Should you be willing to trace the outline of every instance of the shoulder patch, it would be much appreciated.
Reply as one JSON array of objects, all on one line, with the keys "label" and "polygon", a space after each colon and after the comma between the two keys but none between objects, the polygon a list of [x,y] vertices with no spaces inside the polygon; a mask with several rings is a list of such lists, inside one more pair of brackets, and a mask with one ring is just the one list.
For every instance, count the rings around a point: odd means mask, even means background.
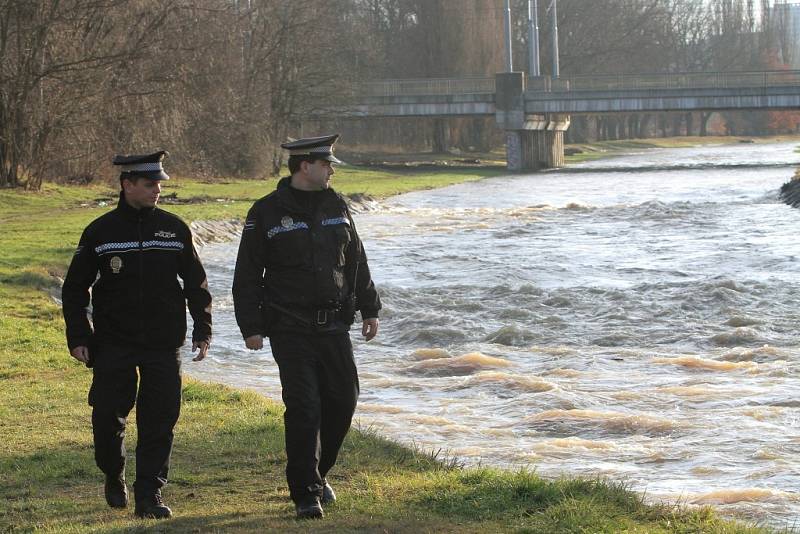
[{"label": "shoulder patch", "polygon": [[329,218],[322,221],[323,226],[341,225],[343,224],[348,226],[350,225],[349,221],[347,217],[338,217],[334,218]]}]

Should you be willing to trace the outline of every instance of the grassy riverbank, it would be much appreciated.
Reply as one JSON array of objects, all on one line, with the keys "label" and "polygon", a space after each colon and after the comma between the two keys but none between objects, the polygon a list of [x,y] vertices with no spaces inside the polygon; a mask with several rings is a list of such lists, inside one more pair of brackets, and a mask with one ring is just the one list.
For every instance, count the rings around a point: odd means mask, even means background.
[{"label": "grassy riverbank", "polygon": [[780,135],[778,136],[694,136],[659,138],[617,140],[613,141],[600,141],[591,143],[566,145],[568,149],[577,150],[581,152],[566,157],[567,164],[591,160],[654,148],[685,148],[701,146],[741,144],[756,144],[786,142],[800,142],[800,135]]},{"label": "grassy riverbank", "polygon": [[[164,495],[177,517],[158,524],[158,532],[303,532],[311,529],[338,532],[763,532],[722,521],[708,508],[688,510],[642,504],[640,497],[615,484],[578,480],[544,481],[531,473],[461,468],[364,432],[351,432],[332,480],[341,498],[321,523],[296,522],[284,487],[281,406],[255,394],[187,379],[181,420],[177,428],[171,482]],[[76,187],[48,186],[41,194],[0,190],[0,369],[0,530],[18,532],[132,532],[154,527],[156,523],[133,520],[132,511],[113,511],[104,505],[101,480],[93,462],[89,408],[85,403],[91,373],[66,355],[60,310],[47,292],[55,290],[54,277],[62,276],[83,227],[115,203],[115,190],[104,186]],[[166,184],[164,195],[175,193],[178,204],[164,207],[188,219],[241,218],[254,199],[274,187],[274,182],[235,181],[210,183],[178,178]],[[392,174],[384,171],[341,169],[335,186],[341,191],[382,197],[404,190],[434,187],[500,173],[497,169]],[[127,432],[130,445],[136,442],[133,414]],[[132,447],[128,472],[133,473]]]}]

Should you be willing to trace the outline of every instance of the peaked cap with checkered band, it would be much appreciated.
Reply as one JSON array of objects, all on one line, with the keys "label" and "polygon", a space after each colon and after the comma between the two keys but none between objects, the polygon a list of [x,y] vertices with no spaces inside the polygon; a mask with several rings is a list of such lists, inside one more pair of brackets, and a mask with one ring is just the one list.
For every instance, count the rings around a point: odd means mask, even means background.
[{"label": "peaked cap with checkered band", "polygon": [[343,162],[333,155],[333,145],[339,139],[339,134],[323,136],[306,138],[295,140],[281,144],[282,148],[289,150],[290,156],[298,155],[303,156],[310,156],[321,160],[325,160],[339,164]]},{"label": "peaked cap with checkered band", "polygon": [[168,152],[162,150],[151,154],[141,155],[116,155],[111,163],[117,166],[121,166],[121,178],[128,176],[139,176],[155,180],[168,180],[169,176],[163,170],[162,162],[165,156],[168,156]]}]

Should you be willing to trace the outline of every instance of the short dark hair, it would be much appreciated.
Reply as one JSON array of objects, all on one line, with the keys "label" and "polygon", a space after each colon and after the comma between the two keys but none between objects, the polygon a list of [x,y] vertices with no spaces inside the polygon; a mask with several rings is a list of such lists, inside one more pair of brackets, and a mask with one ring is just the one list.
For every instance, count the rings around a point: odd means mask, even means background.
[{"label": "short dark hair", "polygon": [[294,174],[300,170],[301,163],[305,161],[313,164],[315,162],[323,159],[309,155],[291,155],[288,160],[287,164],[290,174]]},{"label": "short dark hair", "polygon": [[287,164],[290,174],[294,174],[300,170],[301,163],[305,161],[310,161],[310,157],[305,155],[291,155],[288,160]]},{"label": "short dark hair", "polygon": [[135,185],[142,176],[138,174],[131,172],[122,172],[119,177],[120,185],[122,187],[122,181],[126,179]]}]

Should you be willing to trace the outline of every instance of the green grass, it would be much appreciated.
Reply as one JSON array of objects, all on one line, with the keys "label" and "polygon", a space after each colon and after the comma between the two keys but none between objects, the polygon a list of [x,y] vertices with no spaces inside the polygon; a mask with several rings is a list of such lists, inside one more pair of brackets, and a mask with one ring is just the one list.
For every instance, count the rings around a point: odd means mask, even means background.
[{"label": "green grass", "polygon": [[778,136],[690,136],[659,138],[631,139],[609,141],[601,141],[590,143],[579,143],[567,145],[568,147],[578,149],[583,153],[566,156],[566,164],[597,159],[629,152],[653,148],[685,148],[710,145],[736,144],[744,142],[752,142],[756,144],[789,141],[800,142],[800,135],[782,135]]},{"label": "green grass", "polygon": [[[484,167],[453,169],[428,169],[424,172],[400,168],[396,170],[377,170],[347,166],[337,167],[332,183],[335,189],[344,195],[365,194],[375,198],[382,198],[409,191],[435,188],[462,182],[476,180],[484,177],[501,175],[505,173],[504,169],[495,167],[488,168]],[[247,200],[253,201],[275,188],[276,179],[261,181],[214,181],[202,182],[179,178],[167,184],[166,193],[176,192],[178,198],[199,197],[211,201],[221,202],[226,199]]]},{"label": "green grass", "polygon": [[[340,498],[321,523],[295,521],[284,481],[282,406],[254,393],[186,379],[181,419],[177,427],[170,482],[164,493],[177,516],[165,522],[134,520],[131,511],[110,510],[103,501],[101,476],[94,466],[87,395],[91,373],[67,355],[60,311],[49,292],[58,293],[53,276],[63,273],[83,226],[111,207],[97,205],[115,198],[114,190],[103,187],[48,187],[41,194],[0,190],[0,250],[0,456],[0,532],[306,532],[312,529],[327,532],[652,532],[677,533],[690,532],[751,533],[766,531],[721,521],[709,508],[687,510],[676,507],[643,505],[640,497],[617,484],[596,480],[544,480],[530,472],[459,468],[457,460],[398,445],[367,430],[350,432],[331,480]],[[188,218],[241,217],[254,199],[273,189],[275,181],[211,183],[178,178],[165,187],[165,194],[175,191],[178,199],[201,202],[166,207]],[[383,196],[411,188],[430,187],[481,177],[481,172],[445,172],[428,175],[409,173],[394,178],[384,171],[363,171],[349,178],[343,170],[337,178],[339,190]],[[129,474],[134,473],[135,416],[129,419]]]},{"label": "green grass", "polygon": [[[0,234],[0,283],[13,283],[20,274],[20,270],[31,270],[41,276],[62,275],[83,229],[88,222],[113,207],[117,201],[117,189],[106,185],[85,186],[59,186],[48,184],[38,193],[0,189],[0,224],[4,230]],[[274,190],[278,180],[253,180],[203,181],[177,177],[164,184],[162,207],[181,216],[187,221],[209,219],[241,219],[255,200]],[[404,192],[437,187],[503,174],[502,170],[495,168],[478,168],[459,171],[444,170],[426,174],[410,172],[391,172],[344,167],[334,177],[334,187],[343,194],[365,194],[378,199]]]}]

